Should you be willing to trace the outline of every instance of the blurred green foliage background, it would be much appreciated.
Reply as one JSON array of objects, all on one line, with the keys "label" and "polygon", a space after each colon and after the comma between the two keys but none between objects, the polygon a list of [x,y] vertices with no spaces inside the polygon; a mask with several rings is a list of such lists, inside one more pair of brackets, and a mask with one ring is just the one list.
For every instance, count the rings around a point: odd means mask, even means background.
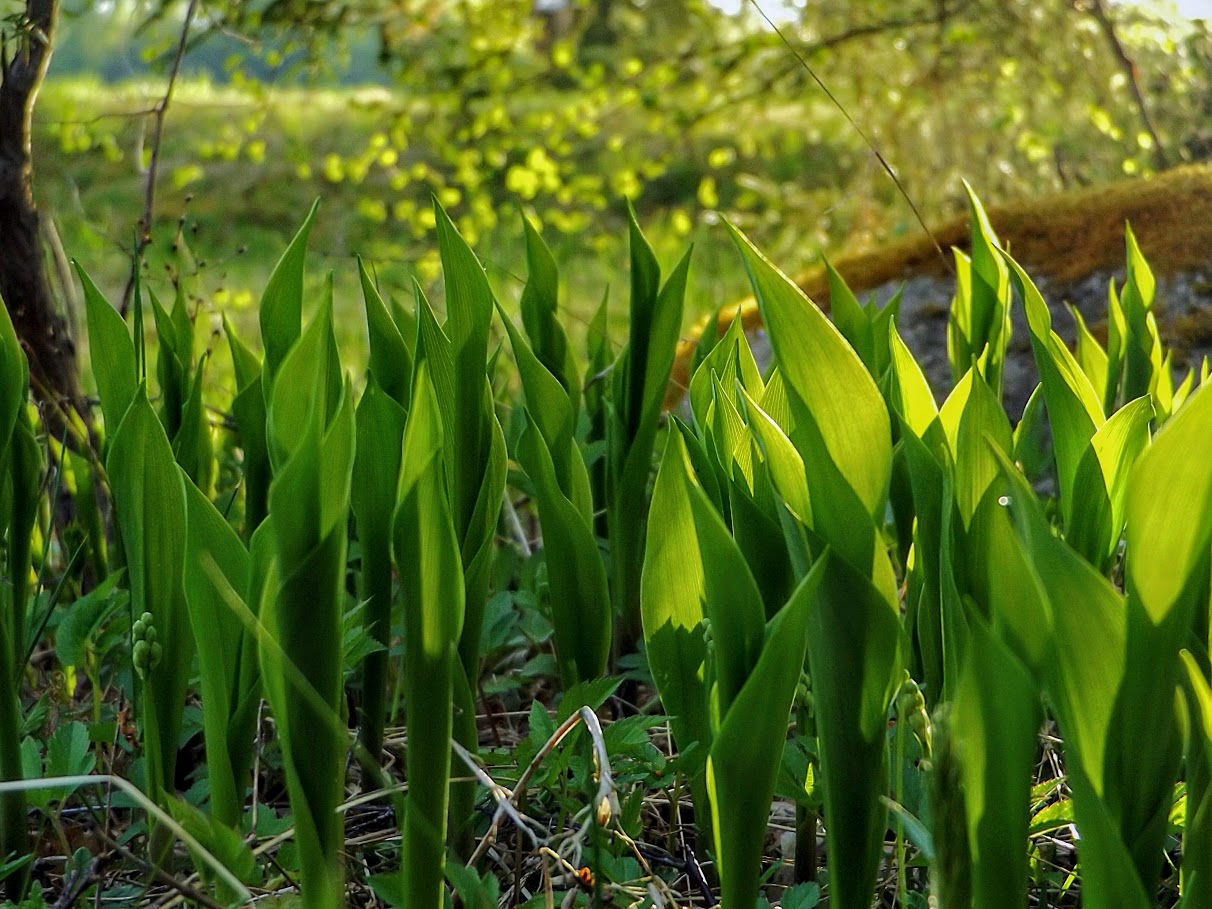
[{"label": "blurred green foliage background", "polygon": [[[812,264],[823,251],[868,246],[919,228],[915,215],[866,142],[815,81],[814,72],[868,136],[928,222],[961,210],[965,176],[988,203],[1137,175],[1212,155],[1212,26],[1179,14],[1173,3],[1102,0],[948,0],[758,1],[783,32],[778,35],[751,2],[693,0],[217,0],[198,4],[164,133],[148,272],[185,277],[203,308],[248,309],[291,232],[315,196],[323,200],[312,249],[336,274],[339,307],[355,302],[353,254],[365,256],[387,292],[406,293],[412,275],[441,298],[429,195],[436,195],[484,259],[500,296],[514,298],[525,275],[518,204],[537,220],[561,264],[572,319],[585,319],[609,285],[620,298],[625,288],[625,199],[632,199],[661,259],[668,263],[690,241],[697,245],[687,310],[695,316],[744,295],[746,286],[718,222],[727,215],[788,270]],[[186,8],[181,3],[78,2],[65,4],[49,80],[38,101],[35,131],[36,189],[68,256],[84,261],[105,291],[121,296],[145,189],[153,106],[161,97]]]}]

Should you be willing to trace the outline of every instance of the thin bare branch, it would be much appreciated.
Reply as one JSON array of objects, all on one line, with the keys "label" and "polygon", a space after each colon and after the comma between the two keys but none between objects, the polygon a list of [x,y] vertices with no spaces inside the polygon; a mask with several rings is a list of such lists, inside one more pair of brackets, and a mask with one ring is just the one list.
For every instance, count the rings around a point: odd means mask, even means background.
[{"label": "thin bare branch", "polygon": [[137,234],[130,275],[118,311],[125,317],[130,304],[138,271],[145,251],[152,239],[151,231],[154,209],[157,176],[162,144],[163,127],[188,44],[190,31],[198,6],[198,0],[190,0],[185,13],[178,42],[171,66],[164,96],[153,108],[153,132],[150,159],[146,177],[144,209]]},{"label": "thin bare branch", "polygon": [[1168,157],[1161,137],[1155,125],[1139,82],[1136,64],[1129,56],[1119,37],[1115,24],[1103,0],[1083,0],[1078,5],[1086,10],[1097,22],[1126,79],[1131,92],[1142,124],[1152,143],[1153,166],[1159,171],[1166,169],[1169,165]]}]

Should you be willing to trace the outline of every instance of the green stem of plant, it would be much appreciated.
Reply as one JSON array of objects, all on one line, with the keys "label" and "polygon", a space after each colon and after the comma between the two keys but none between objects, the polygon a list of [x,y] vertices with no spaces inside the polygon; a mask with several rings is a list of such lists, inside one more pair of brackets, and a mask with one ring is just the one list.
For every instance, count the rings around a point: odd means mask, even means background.
[{"label": "green stem of plant", "polygon": [[[896,823],[897,890],[899,905],[906,906],[907,897],[906,852],[903,821],[898,811]],[[907,718],[898,710],[895,736],[896,742],[896,798],[900,804],[904,805],[904,744],[906,732]]]},{"label": "green stem of plant", "polygon": [[443,870],[448,808],[453,805],[453,787],[449,785],[452,751],[450,744],[453,721],[452,696],[457,659],[451,654],[435,659],[423,659],[419,646],[411,652],[407,667],[410,708],[410,734],[408,742],[409,794],[403,825],[403,905],[420,909],[439,909],[443,901]]},{"label": "green stem of plant", "polygon": [[[155,711],[153,687],[145,681],[140,687],[142,691],[142,717],[143,749],[146,772],[146,791],[149,798],[159,806],[166,807],[167,784],[161,764],[160,730]],[[162,867],[169,855],[173,842],[172,832],[149,816],[148,821],[148,858],[153,867]]]},{"label": "green stem of plant", "polygon": [[[459,641],[453,680],[453,737],[472,757],[479,754],[479,745],[475,692],[480,673],[481,661],[480,645],[484,613],[487,604],[492,558],[490,552],[486,558],[475,559],[464,565],[465,600],[463,626]],[[466,862],[474,850],[473,816],[476,793],[476,781],[468,780],[451,785],[448,838],[453,855]],[[458,757],[451,748],[449,758],[455,776],[466,777]]]},{"label": "green stem of plant", "polygon": [[[450,784],[448,841],[453,854],[465,862],[474,849],[474,831],[472,826],[476,791],[476,784],[474,779]],[[452,693],[453,703],[452,737],[471,755],[478,755],[478,731],[476,719],[475,700],[467,675],[460,661],[456,660],[453,675]],[[451,764],[453,776],[466,777],[465,770],[453,750],[447,747],[447,760]],[[412,708],[410,704],[410,729],[412,720]]]},{"label": "green stem of plant", "polygon": [[674,776],[674,780],[669,792],[670,806],[670,815],[669,830],[666,845],[666,849],[672,856],[679,853],[677,841],[677,835],[680,828],[680,801],[682,790],[682,773],[678,772]]},{"label": "green stem of plant", "polygon": [[[645,525],[642,521],[627,527],[620,517],[610,529],[611,551],[611,591],[618,623],[615,639],[615,657],[635,650],[643,635],[640,612],[640,584],[644,555],[644,539]],[[616,507],[617,512],[623,511]]]},{"label": "green stem of plant", "polygon": [[371,636],[383,649],[367,655],[363,663],[362,682],[362,706],[358,738],[364,747],[363,763],[373,762],[377,768],[382,750],[386,709],[386,692],[391,631],[392,581],[392,565],[389,539],[378,541],[362,540],[362,597],[367,601],[366,624]]},{"label": "green stem of plant", "polygon": [[75,458],[74,463],[77,487],[77,506],[81,521],[84,526],[88,544],[89,560],[93,570],[95,583],[99,583],[107,578],[109,570],[106,538],[100,510],[98,506],[96,485],[94,481],[94,465]]},{"label": "green stem of plant", "polygon": [[[816,881],[819,860],[817,842],[818,810],[803,805],[796,805],[796,842],[794,860],[794,880],[796,884]],[[801,703],[796,709],[796,730],[799,735],[808,736],[815,736],[815,724],[811,710]]]},{"label": "green stem of plant", "polygon": [[[21,713],[15,674],[8,655],[11,651],[0,628],[0,648],[6,651],[0,657],[0,781],[22,780],[20,749]],[[0,796],[0,863],[9,855],[21,856],[28,853],[29,845],[25,798],[19,791]],[[13,874],[6,882],[6,895],[16,904],[22,899],[28,870]]]}]

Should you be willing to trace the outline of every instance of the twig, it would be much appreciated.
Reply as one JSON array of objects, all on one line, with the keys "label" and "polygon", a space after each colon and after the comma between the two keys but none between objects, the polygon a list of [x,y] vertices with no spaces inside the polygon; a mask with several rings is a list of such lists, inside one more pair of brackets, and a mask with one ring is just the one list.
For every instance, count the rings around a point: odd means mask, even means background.
[{"label": "twig", "polygon": [[[517,793],[525,794],[529,780],[544,760],[554,749],[581,721],[581,715],[577,712],[564,721],[552,734],[544,745],[539,750],[520,777],[509,799],[511,807]],[[478,863],[495,838],[500,826],[500,820],[504,813],[499,807],[490,826],[466,864],[471,867]]]},{"label": "twig", "polygon": [[150,869],[154,878],[177,893],[181,898],[193,901],[210,909],[227,909],[208,895],[169,874],[159,867],[145,861],[103,831],[98,829],[97,834],[107,848],[121,855],[125,860]]},{"label": "twig", "polygon": [[1085,0],[1085,3],[1075,4],[1081,9],[1082,5],[1097,22],[1126,79],[1136,105],[1139,117],[1152,142],[1153,164],[1158,171],[1166,169],[1169,165],[1168,157],[1160,135],[1157,130],[1139,82],[1136,64],[1128,55],[1119,37],[1110,13],[1102,0]]},{"label": "twig", "polygon": [[189,0],[182,24],[180,36],[172,62],[164,96],[153,108],[153,131],[151,153],[146,179],[144,210],[137,236],[131,270],[119,310],[120,314],[125,317],[130,304],[136,279],[144,252],[151,242],[151,231],[155,198],[156,181],[161,149],[163,128],[169,106],[188,44],[189,33],[198,5],[198,0]]},{"label": "twig", "polygon": [[[579,712],[593,743],[594,767],[594,775],[599,787],[593,805],[594,819],[600,827],[607,827],[611,820],[620,816],[621,810],[611,772],[608,753],[599,719],[593,711],[587,707],[582,707]],[[641,857],[641,865],[647,865]]]},{"label": "twig", "polygon": [[703,896],[705,905],[712,908],[718,903],[707,881],[701,865],[692,849],[683,841],[682,845],[684,865],[688,878]]},{"label": "twig", "polygon": [[471,770],[481,785],[485,787],[498,806],[497,811],[509,817],[517,827],[527,835],[536,849],[541,845],[531,826],[538,827],[538,822],[519,813],[512,803],[513,791],[493,781],[461,744],[452,740],[452,746],[456,753]]}]

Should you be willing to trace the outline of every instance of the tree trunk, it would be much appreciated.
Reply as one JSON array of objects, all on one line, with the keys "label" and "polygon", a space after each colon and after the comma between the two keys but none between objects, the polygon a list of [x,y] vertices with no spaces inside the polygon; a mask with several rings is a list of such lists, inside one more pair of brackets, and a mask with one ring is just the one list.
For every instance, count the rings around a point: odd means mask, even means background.
[{"label": "tree trunk", "polygon": [[57,413],[78,407],[82,399],[75,347],[63,317],[55,306],[42,249],[39,215],[34,201],[31,144],[32,114],[36,96],[49,64],[58,13],[58,0],[26,0],[26,18],[19,33],[5,43],[0,80],[0,293],[28,358],[35,395],[48,406],[48,428],[63,424]]}]

